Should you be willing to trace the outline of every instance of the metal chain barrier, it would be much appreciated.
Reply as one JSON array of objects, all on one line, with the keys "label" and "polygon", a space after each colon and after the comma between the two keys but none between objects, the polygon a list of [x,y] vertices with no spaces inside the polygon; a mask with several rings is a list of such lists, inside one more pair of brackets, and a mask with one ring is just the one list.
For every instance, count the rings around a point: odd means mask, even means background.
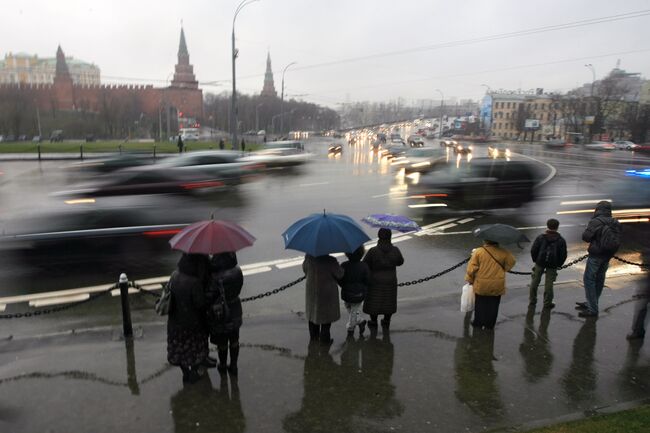
[{"label": "metal chain barrier", "polygon": [[[589,254],[585,254],[585,255],[579,257],[557,268],[557,270],[560,270],[565,269],[574,265],[588,258]],[[510,270],[512,271],[508,271],[508,273],[516,275],[532,275],[532,272],[524,272],[514,271]]]},{"label": "metal chain barrier", "polygon": [[[0,319],[28,318],[29,317],[46,315],[70,309],[80,305],[85,304],[99,298],[115,289],[119,288],[119,284],[115,284],[104,291],[92,294],[85,300],[54,307],[38,309],[32,312],[23,312],[4,314],[0,315]],[[410,286],[423,283],[439,277],[448,273],[468,263],[471,257],[469,257],[449,268],[427,277],[422,278],[415,280],[398,283],[398,287]],[[278,288],[256,295],[240,299],[242,302],[249,302],[264,298],[279,293],[303,281],[307,278],[303,276]],[[134,288],[142,293],[157,299],[161,296],[145,288],[133,281],[129,281],[129,287]],[[588,258],[588,253],[569,262],[558,268],[559,270],[568,268]],[[637,266],[647,269],[650,265],[641,263],[632,262],[615,255],[613,258],[626,264]],[[533,272],[521,272],[512,270],[507,273],[518,275],[531,275]]]},{"label": "metal chain barrier", "polygon": [[647,269],[650,268],[650,264],[638,263],[632,262],[617,256],[612,257],[621,262],[630,265],[640,266],[639,267]]},{"label": "metal chain barrier", "polygon": [[419,284],[439,277],[454,270],[467,263],[468,263],[471,257],[469,257],[451,267],[447,269],[427,277],[418,279],[416,280],[398,283],[398,287],[409,286]]},{"label": "metal chain barrier", "polygon": [[118,288],[117,283],[104,291],[92,294],[85,300],[54,307],[38,309],[32,312],[29,311],[25,312],[12,313],[0,315],[0,319],[29,318],[29,317],[46,315],[70,309],[80,305],[88,303],[105,295]]},{"label": "metal chain barrier", "polygon": [[303,276],[295,280],[276,289],[263,293],[249,297],[241,299],[241,302],[247,302],[252,301],[273,295],[283,291],[301,282],[307,278]]}]

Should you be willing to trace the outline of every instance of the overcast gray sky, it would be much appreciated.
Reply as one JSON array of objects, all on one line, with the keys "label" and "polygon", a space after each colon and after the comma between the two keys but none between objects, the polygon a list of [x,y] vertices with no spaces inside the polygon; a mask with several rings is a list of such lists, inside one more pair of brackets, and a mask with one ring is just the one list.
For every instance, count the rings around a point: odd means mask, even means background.
[{"label": "overcast gray sky", "polygon": [[[540,87],[563,92],[592,79],[586,63],[594,64],[598,78],[610,71],[621,58],[621,68],[650,77],[650,15],[595,24],[492,40],[485,37],[623,14],[650,9],[649,0],[547,0],[543,1],[505,0],[428,1],[422,0],[262,0],[248,5],[237,18],[236,31],[240,56],[237,63],[238,89],[245,93],[258,93],[262,87],[267,48],[271,50],[276,86],[279,92],[282,67],[293,61],[299,62],[286,73],[285,94],[306,96],[299,98],[331,106],[348,100],[437,99],[436,87],[442,90],[446,97],[478,98],[485,93],[484,83],[492,88],[527,89]],[[53,56],[59,42],[67,55],[99,65],[103,81],[163,84],[176,61],[181,18],[184,24],[191,62],[199,82],[224,80],[221,87],[203,86],[204,90],[218,92],[231,87],[230,38],[233,13],[240,0],[22,0],[3,4],[3,19],[0,28],[0,52],[28,52],[42,56]],[[439,44],[480,39],[445,47]]]}]

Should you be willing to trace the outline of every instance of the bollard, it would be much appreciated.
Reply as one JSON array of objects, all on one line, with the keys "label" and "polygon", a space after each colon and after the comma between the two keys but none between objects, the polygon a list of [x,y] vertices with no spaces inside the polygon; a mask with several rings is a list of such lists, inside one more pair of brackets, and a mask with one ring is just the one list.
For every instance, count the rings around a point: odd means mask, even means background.
[{"label": "bollard", "polygon": [[125,339],[133,337],[132,323],[131,319],[129,302],[128,297],[128,289],[129,284],[128,279],[125,273],[122,273],[119,278],[119,284],[121,304],[122,311],[123,327],[123,331]]},{"label": "bollard", "polygon": [[156,144],[154,144],[153,147],[153,158],[156,159]]},{"label": "bollard", "polygon": [[82,161],[84,157],[83,156],[83,145],[80,145],[80,158]]},{"label": "bollard", "polygon": [[40,141],[37,145],[38,156],[38,160],[41,161],[41,146]]}]

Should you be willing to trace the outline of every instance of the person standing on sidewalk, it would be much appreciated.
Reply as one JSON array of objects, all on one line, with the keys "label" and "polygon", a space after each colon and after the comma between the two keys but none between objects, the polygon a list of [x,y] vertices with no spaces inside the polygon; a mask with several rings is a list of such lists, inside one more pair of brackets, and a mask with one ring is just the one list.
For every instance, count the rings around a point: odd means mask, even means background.
[{"label": "person standing on sidewalk", "polygon": [[599,312],[598,302],[602,292],[610,259],[614,256],[620,246],[621,225],[616,219],[612,218],[612,210],[610,201],[600,201],[597,205],[593,216],[582,235],[582,240],[589,243],[588,251],[589,255],[583,277],[585,292],[586,302],[577,303],[577,309],[581,310],[579,314],[580,317],[597,317]]},{"label": "person standing on sidewalk", "polygon": [[306,302],[305,311],[309,326],[310,342],[320,341],[323,345],[330,345],[333,341],[330,333],[331,323],[340,319],[340,310],[338,288],[338,281],[343,277],[344,273],[336,258],[330,255],[324,255],[316,257],[307,254],[302,265],[306,278]]},{"label": "person standing on sidewalk", "polygon": [[177,142],[177,146],[180,154],[181,153],[182,153],[184,149],[184,143],[182,139],[182,136],[179,134]]},{"label": "person standing on sidewalk", "polygon": [[557,269],[563,265],[567,257],[567,250],[566,241],[557,231],[559,224],[559,220],[551,218],[547,222],[547,229],[545,233],[538,236],[535,240],[531,248],[531,257],[535,264],[532,271],[532,277],[530,285],[529,307],[534,307],[537,302],[537,293],[543,272],[545,274],[544,297],[543,309],[551,309],[555,307],[553,300],[554,296],[553,291],[553,284],[557,276]]},{"label": "person standing on sidewalk", "polygon": [[[217,368],[222,375],[227,371],[235,377],[238,373],[239,337],[239,330],[242,324],[243,311],[241,301],[239,297],[243,284],[243,274],[238,264],[236,254],[232,252],[223,252],[212,256],[210,263],[210,276],[206,294],[208,305],[207,323],[210,335],[210,341],[217,346],[219,362]],[[227,365],[228,353],[230,353],[230,363]]]},{"label": "person standing on sidewalk", "polygon": [[367,325],[372,328],[377,328],[377,321],[380,314],[384,316],[381,322],[383,330],[389,330],[391,317],[397,310],[397,281],[396,268],[405,262],[400,250],[391,243],[392,230],[380,228],[378,232],[378,241],[377,246],[370,248],[363,261],[368,264],[371,273],[368,291],[362,310],[371,317]]},{"label": "person standing on sidewalk", "polygon": [[[635,304],[635,308],[632,327],[632,331],[625,337],[629,340],[643,339],[645,336],[645,323],[649,306],[650,306],[650,271],[646,268],[646,277],[642,284],[641,288],[637,292],[635,296],[637,300]],[[646,250],[644,253],[644,262],[646,266],[650,265],[650,250]]]},{"label": "person standing on sidewalk", "polygon": [[206,362],[208,354],[208,333],[205,323],[206,304],[203,281],[201,275],[208,259],[205,255],[184,253],[178,263],[178,267],[171,276],[168,285],[171,295],[171,306],[168,317],[167,330],[167,357],[169,364],[180,367],[183,374],[183,382],[192,383],[198,381],[203,372],[202,368]]},{"label": "person standing on sidewalk", "polygon": [[362,305],[366,295],[370,278],[370,271],[368,265],[361,261],[365,252],[363,244],[352,253],[346,253],[348,260],[341,265],[344,271],[343,278],[338,281],[341,288],[341,297],[348,312],[349,318],[346,327],[347,327],[348,337],[353,337],[355,329],[358,325],[360,337],[365,331],[366,321],[361,319]]},{"label": "person standing on sidewalk", "polygon": [[506,289],[505,282],[505,273],[515,265],[516,261],[513,255],[507,250],[501,247],[496,242],[485,240],[483,245],[473,251],[466,270],[465,281],[472,285],[475,295],[474,319],[471,324],[476,328],[493,329],[495,325],[498,314],[501,296],[505,294]]}]

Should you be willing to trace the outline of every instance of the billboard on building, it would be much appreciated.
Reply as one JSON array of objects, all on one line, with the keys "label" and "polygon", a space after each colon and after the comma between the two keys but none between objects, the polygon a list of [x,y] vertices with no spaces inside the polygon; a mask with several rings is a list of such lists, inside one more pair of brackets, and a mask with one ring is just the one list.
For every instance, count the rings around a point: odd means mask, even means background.
[{"label": "billboard on building", "polygon": [[585,116],[584,121],[584,122],[586,125],[590,125],[594,124],[595,120],[595,116]]},{"label": "billboard on building", "polygon": [[525,122],[525,128],[528,129],[538,129],[540,126],[539,120],[537,119],[526,119]]}]

